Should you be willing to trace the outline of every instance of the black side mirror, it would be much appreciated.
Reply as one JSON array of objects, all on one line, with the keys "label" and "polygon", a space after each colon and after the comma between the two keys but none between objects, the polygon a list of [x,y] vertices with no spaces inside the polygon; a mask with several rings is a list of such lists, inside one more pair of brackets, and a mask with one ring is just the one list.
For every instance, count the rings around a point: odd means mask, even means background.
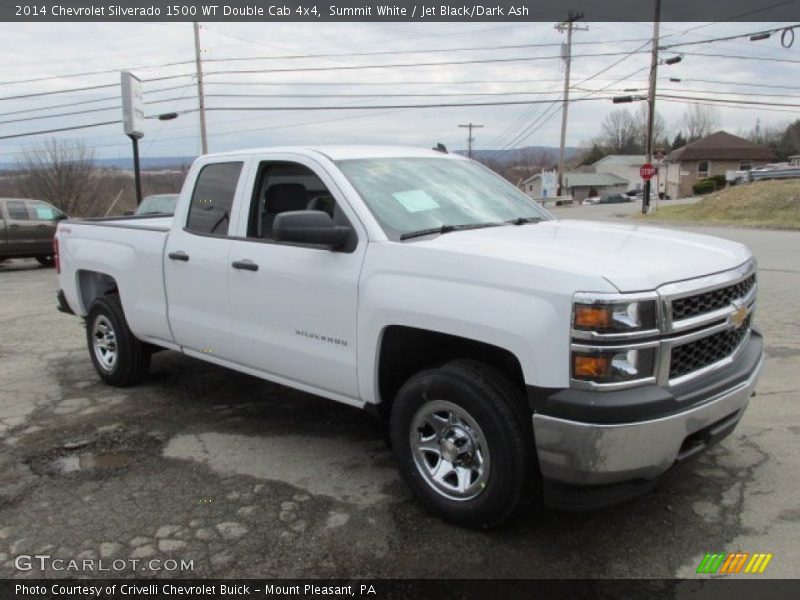
[{"label": "black side mirror", "polygon": [[333,250],[340,249],[346,245],[352,231],[350,227],[336,225],[331,217],[326,212],[313,210],[285,211],[276,215],[273,224],[273,238],[277,241],[293,242],[326,246]]}]

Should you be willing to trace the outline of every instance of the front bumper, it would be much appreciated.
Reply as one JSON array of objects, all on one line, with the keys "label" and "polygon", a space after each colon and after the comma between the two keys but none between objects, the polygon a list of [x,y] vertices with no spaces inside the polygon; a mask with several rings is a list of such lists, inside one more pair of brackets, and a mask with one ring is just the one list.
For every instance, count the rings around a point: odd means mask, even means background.
[{"label": "front bumper", "polygon": [[[594,486],[651,481],[666,471],[677,461],[688,457],[721,439],[733,430],[752,396],[763,361],[763,340],[754,330],[750,342],[733,365],[701,383],[671,391],[662,388],[603,392],[582,392],[571,390],[560,390],[544,395],[539,391],[529,393],[541,410],[534,410],[533,426],[540,469],[545,482],[571,486]],[[579,413],[592,420],[573,420],[564,416]],[[607,413],[617,414],[618,422],[608,422]]]}]

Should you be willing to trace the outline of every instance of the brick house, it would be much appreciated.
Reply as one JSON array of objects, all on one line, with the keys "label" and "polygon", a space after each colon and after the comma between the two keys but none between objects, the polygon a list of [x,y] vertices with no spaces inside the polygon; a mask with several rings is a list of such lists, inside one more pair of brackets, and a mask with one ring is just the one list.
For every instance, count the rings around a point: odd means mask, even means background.
[{"label": "brick house", "polygon": [[719,131],[672,151],[665,159],[666,175],[666,193],[668,198],[681,198],[693,196],[692,186],[699,180],[718,175],[725,176],[727,171],[748,170],[762,166],[776,159],[774,153],[767,147],[723,131]]}]

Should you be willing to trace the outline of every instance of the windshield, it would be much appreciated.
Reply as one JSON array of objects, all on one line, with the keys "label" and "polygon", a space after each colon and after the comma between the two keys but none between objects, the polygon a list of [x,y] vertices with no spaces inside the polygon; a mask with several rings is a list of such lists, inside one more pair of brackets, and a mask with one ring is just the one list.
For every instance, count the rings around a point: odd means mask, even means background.
[{"label": "windshield", "polygon": [[145,197],[140,205],[137,209],[135,214],[139,215],[150,214],[174,214],[178,194],[163,194],[159,195],[153,195]]},{"label": "windshield", "polygon": [[437,158],[378,158],[343,160],[336,163],[360,195],[389,238],[398,241],[403,234],[446,226],[476,225],[492,223],[499,224],[518,219],[548,219],[552,218],[531,199],[505,180],[488,169],[472,161]]}]

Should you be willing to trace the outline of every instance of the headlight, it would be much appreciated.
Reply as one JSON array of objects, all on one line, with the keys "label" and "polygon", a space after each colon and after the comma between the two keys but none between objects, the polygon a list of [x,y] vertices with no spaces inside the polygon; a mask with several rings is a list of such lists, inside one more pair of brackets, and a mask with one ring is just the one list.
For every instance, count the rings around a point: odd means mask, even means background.
[{"label": "headlight", "polygon": [[636,300],[638,301],[606,302],[600,301],[588,303],[579,301],[575,303],[573,314],[573,329],[580,331],[596,332],[600,334],[626,333],[652,330],[656,328],[656,300]]},{"label": "headlight", "polygon": [[630,349],[610,349],[604,352],[599,348],[572,350],[572,376],[573,380],[592,382],[601,384],[631,382],[650,378],[654,376],[656,357],[656,347]]}]

